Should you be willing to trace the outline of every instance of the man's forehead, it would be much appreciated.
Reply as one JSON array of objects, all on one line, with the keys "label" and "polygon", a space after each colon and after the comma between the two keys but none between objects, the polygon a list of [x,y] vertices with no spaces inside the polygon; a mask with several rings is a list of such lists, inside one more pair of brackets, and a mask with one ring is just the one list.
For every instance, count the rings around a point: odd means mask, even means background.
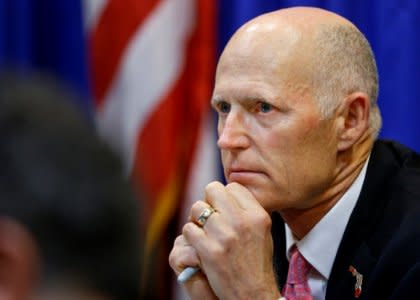
[{"label": "man's forehead", "polygon": [[241,58],[258,60],[260,61],[271,60],[288,56],[297,46],[302,37],[302,33],[295,27],[287,25],[288,24],[282,25],[271,23],[254,23],[237,32],[228,43],[221,57],[221,62],[230,62],[232,58],[237,60]]}]

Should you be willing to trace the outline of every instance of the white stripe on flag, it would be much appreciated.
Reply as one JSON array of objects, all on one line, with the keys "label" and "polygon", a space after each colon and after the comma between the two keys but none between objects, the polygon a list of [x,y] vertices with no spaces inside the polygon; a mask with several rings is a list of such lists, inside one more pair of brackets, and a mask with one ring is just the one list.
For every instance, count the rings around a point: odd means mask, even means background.
[{"label": "white stripe on flag", "polygon": [[194,0],[168,0],[161,3],[136,32],[121,59],[121,63],[103,104],[97,112],[97,122],[99,131],[121,156],[124,160],[126,173],[130,175],[133,165],[138,133],[142,128],[147,117],[177,80],[184,65],[186,44],[194,25]]}]

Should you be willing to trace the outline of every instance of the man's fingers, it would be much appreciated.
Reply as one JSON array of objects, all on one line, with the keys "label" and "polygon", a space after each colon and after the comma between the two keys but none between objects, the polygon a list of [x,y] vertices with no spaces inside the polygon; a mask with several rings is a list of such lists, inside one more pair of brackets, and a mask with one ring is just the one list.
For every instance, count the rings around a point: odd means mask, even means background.
[{"label": "man's fingers", "polygon": [[234,182],[229,184],[225,186],[219,182],[215,181],[207,185],[205,189],[205,201],[209,203],[209,205],[222,212],[226,211],[227,213],[231,213],[239,208],[246,210],[250,210],[254,211],[263,209],[258,201],[248,189],[242,185]]},{"label": "man's fingers", "polygon": [[238,204],[234,198],[227,191],[225,186],[219,182],[215,181],[208,184],[205,188],[205,201],[211,206],[218,211],[222,213],[227,213],[231,214],[239,208],[240,208]]},{"label": "man's fingers", "polygon": [[186,267],[192,266],[194,267],[200,265],[199,259],[195,249],[188,243],[183,235],[179,235],[174,242],[174,246],[169,256],[169,264],[178,276]]},{"label": "man's fingers", "polygon": [[190,221],[195,222],[198,226],[202,227],[206,224],[208,219],[213,218],[213,214],[217,213],[217,211],[211,206],[206,202],[200,200],[194,203],[191,208],[190,215]]}]

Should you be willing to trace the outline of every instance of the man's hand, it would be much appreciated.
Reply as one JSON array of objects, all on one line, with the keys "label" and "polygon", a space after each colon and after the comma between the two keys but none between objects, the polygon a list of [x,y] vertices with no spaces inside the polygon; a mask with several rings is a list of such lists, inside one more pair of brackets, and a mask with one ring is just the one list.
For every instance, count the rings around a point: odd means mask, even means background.
[{"label": "man's hand", "polygon": [[[249,191],[237,182],[224,186],[218,182],[212,182],[205,188],[205,201],[197,201],[191,208],[191,221],[184,226],[181,238],[184,244],[183,251],[177,250],[180,242],[176,242],[171,254],[173,259],[171,264],[177,274],[187,266],[200,266],[202,273],[193,279],[198,280],[207,280],[208,286],[202,290],[207,293],[203,295],[191,294],[187,286],[187,290],[192,298],[197,295],[197,299],[207,295],[209,286],[219,299],[277,299],[280,295],[276,285],[272,262],[273,248],[271,234],[271,218]],[[196,224],[196,220],[204,209],[212,206],[216,210],[208,219],[202,228]]]},{"label": "man's hand", "polygon": [[[169,262],[177,277],[182,272],[186,267],[193,266],[200,267],[200,261],[194,248],[188,244],[183,235],[179,235],[175,240],[174,245],[169,257]],[[191,300],[198,299],[203,299],[208,300],[217,299],[209,285],[208,281],[205,275],[200,271],[197,273],[186,282],[183,285],[187,292]]]}]

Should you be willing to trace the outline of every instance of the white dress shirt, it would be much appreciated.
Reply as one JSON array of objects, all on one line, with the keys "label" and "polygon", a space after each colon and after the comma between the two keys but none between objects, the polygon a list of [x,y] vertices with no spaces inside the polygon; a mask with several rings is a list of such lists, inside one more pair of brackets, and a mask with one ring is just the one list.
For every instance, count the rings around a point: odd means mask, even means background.
[{"label": "white dress shirt", "polygon": [[367,160],[361,172],[351,186],[335,205],[311,230],[305,237],[300,240],[296,239],[287,224],[285,224],[287,257],[290,261],[290,251],[292,246],[296,244],[300,252],[313,267],[308,276],[308,283],[314,300],[321,300],[325,299],[327,284],[339,245],[343,236],[347,224],[361,191],[362,185],[365,179],[368,160]]}]

